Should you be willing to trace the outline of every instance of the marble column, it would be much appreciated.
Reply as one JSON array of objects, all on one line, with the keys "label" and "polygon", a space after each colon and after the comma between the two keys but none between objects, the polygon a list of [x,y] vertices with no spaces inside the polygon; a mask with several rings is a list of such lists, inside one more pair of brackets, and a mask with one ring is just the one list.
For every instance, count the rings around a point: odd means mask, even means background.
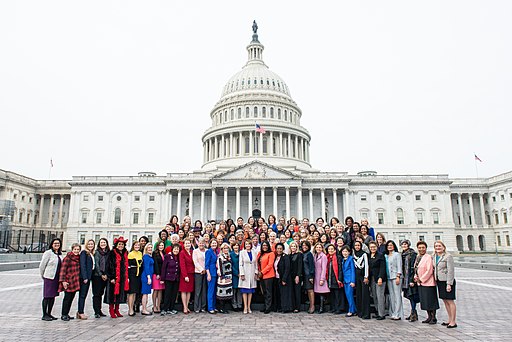
[{"label": "marble column", "polygon": [[274,139],[273,135],[273,131],[271,131],[270,134],[270,142],[269,140],[270,148],[269,146],[268,151],[270,151],[269,155],[274,155],[275,151],[274,150],[273,137]]},{"label": "marble column", "polygon": [[[349,190],[347,189],[345,189],[343,196],[343,218],[340,218],[340,222],[344,222],[344,218],[345,218],[349,215],[348,210],[349,212],[348,200],[348,196]],[[388,211],[388,215],[391,215],[391,212]]]},{"label": "marble column", "polygon": [[288,187],[285,188],[286,202],[286,214],[285,216],[286,220],[289,220],[290,216],[291,218],[290,209],[290,188]]},{"label": "marble column", "polygon": [[[333,204],[334,208],[333,213],[334,217],[338,217],[339,219],[338,212],[338,201],[337,190],[335,187],[333,190],[332,188],[333,194]],[[368,200],[371,201],[371,199]]]},{"label": "marble column", "polygon": [[462,202],[462,197],[460,193],[457,193],[457,197],[458,205],[460,220],[460,227],[465,227],[464,220],[464,216]]},{"label": "marble column", "polygon": [[251,157],[254,153],[254,141],[252,131],[249,131],[249,154]]},{"label": "marble column", "polygon": [[173,190],[169,189],[169,193],[168,198],[169,196],[168,205],[168,210],[169,212],[167,216],[167,219],[171,219],[170,218],[174,213],[172,211],[172,206],[173,198],[172,191]]},{"label": "marble column", "polygon": [[263,133],[260,132],[259,135],[259,155],[262,156],[263,154]]},{"label": "marble column", "polygon": [[321,191],[321,217],[327,222],[326,218],[325,217],[326,206],[325,205],[325,189],[322,188]]},{"label": "marble column", "polygon": [[200,207],[200,220],[204,222],[205,220],[205,215],[204,211],[205,207],[205,190],[203,189],[201,189]]},{"label": "marble column", "polygon": [[43,224],[43,219],[44,201],[44,194],[41,194],[40,196],[39,211],[38,222],[41,227]]},{"label": "marble column", "polygon": [[249,187],[248,190],[248,213],[247,217],[248,217],[252,216],[252,212],[253,198],[253,191],[252,193],[253,188],[251,187]]},{"label": "marble column", "polygon": [[297,219],[300,221],[302,220],[303,216],[303,203],[302,198],[303,194],[302,191],[302,187],[299,186],[297,189],[297,217],[298,215]]},{"label": "marble column", "polygon": [[468,197],[469,202],[471,219],[470,226],[472,227],[476,227],[476,217],[474,209],[473,198],[473,194],[469,192]]},{"label": "marble column", "polygon": [[261,214],[264,219],[266,217],[265,212],[265,189],[263,186],[260,190],[260,194],[261,200],[260,199],[261,207]]},{"label": "marble column", "polygon": [[[59,210],[58,223],[58,227],[61,227],[62,225],[63,208],[64,202],[64,195],[60,195],[60,203]],[[94,217],[93,219],[93,224],[94,222]]]},{"label": "marble column", "polygon": [[229,188],[225,187],[223,193],[223,218],[225,221],[228,217],[228,189]]},{"label": "marble column", "polygon": [[236,218],[240,217],[240,187],[236,187],[236,205],[235,203],[236,210]]},{"label": "marble column", "polygon": [[189,192],[189,215],[192,221],[192,225],[193,223],[193,189],[190,189]]},{"label": "marble column", "polygon": [[310,222],[314,222],[314,216],[313,199],[313,189],[309,189],[309,218]]},{"label": "marble column", "polygon": [[214,188],[212,188],[211,209],[211,215],[210,219],[212,220],[216,220],[216,189]]},{"label": "marble column", "polygon": [[54,205],[53,203],[55,198],[53,194],[51,196],[50,194],[50,199],[49,216],[48,214],[49,218],[48,226],[51,227],[52,227],[53,223],[53,209]]},{"label": "marble column", "polygon": [[486,217],[485,210],[483,194],[481,193],[479,193],[479,202],[481,214],[482,227],[487,227]]},{"label": "marble column", "polygon": [[273,214],[277,217],[281,216],[278,213],[278,206],[277,191],[277,187],[273,187]]},{"label": "marble column", "polygon": [[181,204],[182,190],[180,189],[178,189],[177,200],[177,206],[176,215],[178,216],[179,220],[182,220],[184,218],[181,215]]}]

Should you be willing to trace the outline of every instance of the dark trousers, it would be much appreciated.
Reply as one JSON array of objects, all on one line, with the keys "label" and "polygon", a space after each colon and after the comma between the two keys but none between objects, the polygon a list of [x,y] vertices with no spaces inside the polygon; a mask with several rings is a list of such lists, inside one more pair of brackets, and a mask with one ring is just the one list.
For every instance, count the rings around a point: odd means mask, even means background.
[{"label": "dark trousers", "polygon": [[174,281],[170,281],[166,280],[165,283],[164,300],[162,310],[165,311],[170,311],[174,310],[176,300],[178,292],[179,286],[179,282],[178,280]]},{"label": "dark trousers", "polygon": [[279,286],[279,279],[275,278],[274,279],[272,286],[272,301],[271,310],[276,312],[282,310],[281,305],[281,300]]},{"label": "dark trousers", "polygon": [[206,310],[207,300],[207,278],[206,274],[195,273],[194,276],[194,311]]},{"label": "dark trousers", "polygon": [[86,283],[85,284],[81,278],[80,282],[80,286],[78,304],[78,312],[81,314],[85,313],[84,312],[85,302],[88,294],[91,282],[90,280]]},{"label": "dark trousers", "polygon": [[95,314],[99,314],[101,312],[102,304],[102,298],[104,295],[107,282],[102,279],[101,276],[93,276],[92,281],[93,306],[93,307]]},{"label": "dark trousers", "polygon": [[330,295],[331,311],[337,313],[341,313],[345,308],[346,303],[345,302],[345,293],[344,288],[330,288]]},{"label": "dark trousers", "polygon": [[51,313],[54,305],[55,299],[55,297],[51,297],[49,298],[43,298],[42,304],[43,316],[51,316]]},{"label": "dark trousers", "polygon": [[296,284],[294,280],[292,280],[291,285],[291,289],[292,309],[294,310],[298,310],[300,311],[301,300],[302,294],[302,287],[301,283],[297,284]]},{"label": "dark trousers", "polygon": [[278,282],[279,291],[280,303],[280,309],[284,312],[288,312],[292,310],[292,290],[290,282],[286,283],[286,285],[283,285],[282,281],[280,279],[276,279],[276,282]]},{"label": "dark trousers", "polygon": [[270,311],[272,308],[272,302],[273,288],[274,278],[270,278],[268,279],[263,279],[261,282],[263,289],[264,298],[265,310]]},{"label": "dark trousers", "polygon": [[356,306],[357,312],[359,317],[364,318],[370,318],[370,297],[369,284],[364,284],[364,270],[356,270]]},{"label": "dark trousers", "polygon": [[65,292],[62,304],[62,308],[61,315],[64,316],[68,316],[71,308],[72,303],[75,297],[76,291],[74,292]]}]

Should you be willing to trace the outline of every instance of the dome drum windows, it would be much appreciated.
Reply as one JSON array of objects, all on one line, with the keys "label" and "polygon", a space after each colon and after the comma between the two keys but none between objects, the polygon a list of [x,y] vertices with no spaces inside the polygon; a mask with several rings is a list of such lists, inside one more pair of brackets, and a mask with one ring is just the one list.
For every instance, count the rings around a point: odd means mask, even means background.
[{"label": "dome drum windows", "polygon": [[249,107],[246,107],[246,113],[245,117],[248,118],[250,117],[250,111]]},{"label": "dome drum windows", "polygon": [[270,107],[270,118],[273,119],[274,117],[274,108],[272,107]]},{"label": "dome drum windows", "polygon": [[258,116],[258,107],[254,107],[253,115],[256,119]]},{"label": "dome drum windows", "polygon": [[262,117],[265,118],[266,118],[266,107],[262,107]]}]

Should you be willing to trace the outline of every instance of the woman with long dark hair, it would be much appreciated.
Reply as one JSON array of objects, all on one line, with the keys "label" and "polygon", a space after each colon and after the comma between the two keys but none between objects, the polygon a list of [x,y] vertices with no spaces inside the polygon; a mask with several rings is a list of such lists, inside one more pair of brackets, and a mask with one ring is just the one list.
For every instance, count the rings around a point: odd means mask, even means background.
[{"label": "woman with long dark hair", "polygon": [[104,298],[104,303],[109,304],[109,313],[112,319],[113,318],[123,317],[119,310],[120,304],[126,303],[128,290],[129,290],[128,263],[128,253],[125,247],[128,240],[121,237],[114,239],[113,249],[110,252],[108,256],[107,269],[106,273],[108,277],[109,283],[108,282]]},{"label": "woman with long dark hair", "polygon": [[386,262],[383,254],[378,252],[378,247],[376,242],[373,241],[369,243],[370,254],[368,259],[369,267],[369,276],[371,292],[372,296],[377,312],[377,316],[375,317],[377,320],[381,320],[385,319],[385,292],[387,276],[386,273]]},{"label": "woman with long dark hair", "polygon": [[43,255],[39,267],[40,273],[43,280],[43,296],[42,307],[43,313],[42,320],[47,321],[51,321],[58,319],[51,314],[54,305],[55,299],[59,294],[59,277],[62,264],[61,256],[62,254],[62,241],[58,238],[53,238],[49,245],[50,247]]},{"label": "woman with long dark hair", "polygon": [[387,282],[390,300],[390,307],[389,312],[391,320],[399,320],[403,318],[403,305],[401,295],[402,264],[402,259],[394,240],[388,240],[386,243],[387,254],[385,256],[388,281]]},{"label": "woman with long dark hair", "polygon": [[327,256],[325,255],[323,243],[317,242],[314,247],[314,265],[315,269],[314,286],[314,292],[320,296],[320,304],[318,312],[320,314],[324,312],[325,310],[324,306],[326,298],[330,291],[326,280],[327,270]]},{"label": "woman with long dark hair", "polygon": [[165,282],[161,278],[162,268],[163,262],[165,255],[165,244],[162,240],[155,245],[157,246],[152,255],[154,262],[154,271],[152,279],[152,287],[153,291],[152,295],[153,305],[153,309],[152,309],[154,313],[161,313],[161,304],[163,300],[163,292],[165,289]]},{"label": "woman with long dark hair", "polygon": [[102,298],[105,292],[106,287],[108,282],[107,269],[107,264],[108,254],[110,251],[108,240],[104,238],[100,238],[98,242],[96,250],[94,254],[95,267],[93,272],[92,283],[93,303],[93,307],[95,314],[95,318],[105,317],[106,315],[101,311],[102,303]]},{"label": "woman with long dark hair", "polygon": [[309,302],[308,314],[313,314],[315,310],[315,301],[314,284],[315,272],[314,257],[311,251],[311,243],[308,241],[304,241],[301,243],[301,247],[303,259],[303,286],[304,290],[306,290]]},{"label": "woman with long dark hair", "polygon": [[217,260],[218,256],[217,251],[218,244],[217,240],[213,239],[210,243],[210,247],[205,253],[205,265],[207,280],[207,303],[208,311],[211,315],[216,313],[216,293],[217,271]]},{"label": "woman with long dark hair", "polygon": [[343,286],[343,278],[342,257],[337,254],[335,246],[332,244],[327,245],[327,283],[330,290],[331,298],[330,300],[331,304],[331,312],[337,314],[341,314],[345,306],[345,296]]},{"label": "woman with long dark hair", "polygon": [[420,300],[419,295],[418,288],[414,280],[414,265],[417,257],[417,253],[410,247],[410,240],[405,240],[401,242],[402,252],[402,288],[403,296],[409,300],[411,305],[411,313],[408,317],[404,318],[413,322],[418,320],[418,317],[416,307]]},{"label": "woman with long dark hair", "polygon": [[275,276],[274,264],[275,260],[275,253],[272,252],[271,247],[269,241],[266,240],[261,243],[261,249],[257,259],[258,259],[258,269],[259,271],[258,276],[260,280],[262,285],[265,302],[263,313],[267,314],[271,312],[272,306],[273,284]]},{"label": "woman with long dark hair", "polygon": [[174,308],[178,292],[180,271],[179,264],[179,254],[181,249],[181,245],[176,243],[165,249],[166,254],[165,255],[161,270],[160,279],[165,282],[165,288],[163,301],[160,316],[169,315],[174,315],[178,313]]}]

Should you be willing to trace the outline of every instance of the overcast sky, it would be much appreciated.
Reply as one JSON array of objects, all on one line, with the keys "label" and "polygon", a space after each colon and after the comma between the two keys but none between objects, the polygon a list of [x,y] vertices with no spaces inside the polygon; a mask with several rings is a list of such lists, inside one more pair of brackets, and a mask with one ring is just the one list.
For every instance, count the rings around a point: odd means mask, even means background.
[{"label": "overcast sky", "polygon": [[202,134],[211,124],[210,111],[219,98],[225,82],[245,64],[253,19],[257,20],[266,64],[284,79],[303,114],[301,123],[311,134],[311,160],[313,167],[325,171],[348,171],[374,170],[381,174],[448,174],[452,177],[475,177],[474,152],[484,161],[478,164],[479,176],[491,176],[512,170],[511,146],[512,108],[512,1],[333,1],[329,2],[269,1],[36,1],[0,1],[0,167],[38,179],[48,179],[50,157],[55,164],[50,178],[65,179],[80,175],[134,175],[141,170],[160,173],[197,171],[202,165]]}]

